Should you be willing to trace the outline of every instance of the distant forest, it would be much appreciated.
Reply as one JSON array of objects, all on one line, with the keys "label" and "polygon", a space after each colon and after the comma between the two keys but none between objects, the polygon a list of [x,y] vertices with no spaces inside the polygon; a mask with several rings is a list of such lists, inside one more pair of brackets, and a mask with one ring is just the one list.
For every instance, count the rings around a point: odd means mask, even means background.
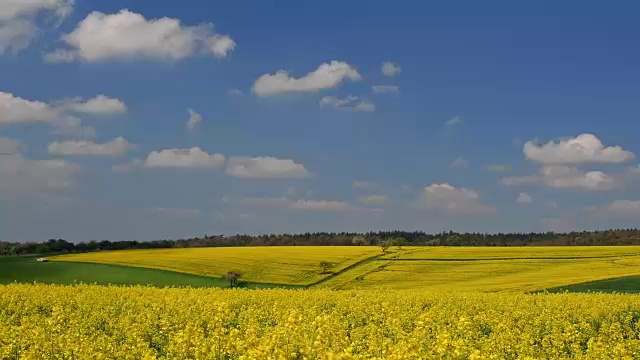
[{"label": "distant forest", "polygon": [[44,254],[109,250],[148,249],[161,248],[221,247],[242,246],[320,246],[381,245],[444,246],[589,246],[612,245],[640,245],[640,229],[617,229],[602,231],[588,231],[564,233],[506,233],[490,234],[445,232],[437,234],[428,234],[424,232],[390,231],[363,233],[315,233],[295,234],[239,235],[228,236],[220,235],[206,235],[194,238],[170,240],[138,241],[121,241],[93,240],[86,242],[74,243],[61,239],[52,239],[38,243],[20,243],[0,242],[0,256],[38,254]]}]

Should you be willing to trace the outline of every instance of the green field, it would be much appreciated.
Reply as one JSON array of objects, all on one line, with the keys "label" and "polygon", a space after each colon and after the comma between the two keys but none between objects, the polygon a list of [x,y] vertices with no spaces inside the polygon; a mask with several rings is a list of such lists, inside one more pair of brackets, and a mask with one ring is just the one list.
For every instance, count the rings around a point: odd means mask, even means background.
[{"label": "green field", "polygon": [[616,278],[570,285],[547,289],[548,292],[590,292],[613,293],[640,293],[640,276],[630,276],[628,277]]},{"label": "green field", "polygon": [[[311,247],[260,247],[175,249],[112,251],[52,256],[50,263],[36,263],[34,258],[27,260],[16,258],[0,259],[0,282],[38,282],[67,284],[77,282],[93,283],[210,286],[226,286],[219,276],[230,270],[238,270],[244,273],[243,280],[248,287],[292,286],[337,289],[416,289],[458,291],[503,292],[568,291],[574,292],[595,291],[640,292],[640,247],[628,246],[604,247],[408,247],[401,249],[394,248],[385,254],[377,247]],[[329,261],[335,265],[329,272],[322,272],[320,261]]]},{"label": "green field", "polygon": [[[158,286],[222,287],[227,287],[229,283],[219,278],[208,277],[176,272],[142,268],[103,264],[62,262],[51,262],[41,263],[37,262],[35,257],[0,257],[0,284],[6,284],[16,282],[21,283],[68,284],[84,283],[105,285],[109,284],[124,285],[135,285],[140,284]],[[277,285],[246,283],[242,285],[252,288],[267,287],[275,287]]]}]

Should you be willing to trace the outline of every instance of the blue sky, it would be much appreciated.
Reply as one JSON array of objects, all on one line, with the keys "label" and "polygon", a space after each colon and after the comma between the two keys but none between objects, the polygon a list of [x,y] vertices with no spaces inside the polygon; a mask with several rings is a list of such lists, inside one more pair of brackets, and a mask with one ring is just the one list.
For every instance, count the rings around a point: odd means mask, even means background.
[{"label": "blue sky", "polygon": [[[636,226],[640,215],[637,121],[640,114],[640,23],[636,22],[640,5],[631,1],[612,4],[592,1],[538,2],[524,5],[511,2],[339,2],[232,2],[144,0],[135,1],[37,0],[29,3],[10,1],[0,11],[0,240],[40,240],[58,236],[75,241],[93,239],[150,239],[214,234],[401,229],[431,231],[557,231]],[[191,129],[186,123],[193,113]]]}]

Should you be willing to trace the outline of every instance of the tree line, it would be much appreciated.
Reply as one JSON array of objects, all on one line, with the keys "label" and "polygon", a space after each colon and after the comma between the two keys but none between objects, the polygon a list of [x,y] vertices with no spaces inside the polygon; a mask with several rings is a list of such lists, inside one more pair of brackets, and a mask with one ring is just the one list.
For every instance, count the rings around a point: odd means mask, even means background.
[{"label": "tree line", "polygon": [[640,229],[614,229],[602,231],[581,231],[566,233],[547,232],[543,233],[499,233],[495,234],[446,232],[430,234],[420,231],[386,231],[363,233],[340,232],[336,233],[325,232],[297,234],[239,235],[226,236],[222,235],[211,235],[182,239],[170,239],[147,241],[119,241],[97,240],[75,243],[60,239],[52,239],[42,242],[0,242],[0,256],[81,252],[108,250],[209,247],[254,246],[347,246],[358,245],[362,246],[400,243],[409,246],[587,246],[610,245],[640,245]]}]

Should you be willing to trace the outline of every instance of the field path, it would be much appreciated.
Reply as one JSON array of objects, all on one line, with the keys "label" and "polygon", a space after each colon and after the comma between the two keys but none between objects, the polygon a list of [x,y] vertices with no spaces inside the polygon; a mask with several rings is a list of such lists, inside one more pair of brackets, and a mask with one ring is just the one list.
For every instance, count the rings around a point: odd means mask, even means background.
[{"label": "field path", "polygon": [[377,260],[386,255],[388,255],[384,253],[377,255],[367,258],[361,260],[348,266],[347,267],[336,272],[334,272],[324,278],[317,281],[306,286],[308,288],[316,286],[326,282],[338,276],[342,275],[351,270]]},{"label": "field path", "polygon": [[[339,276],[348,276],[347,272],[351,272],[352,270],[356,270],[357,268],[366,267],[366,265],[376,261],[385,260],[383,261],[392,260],[401,260],[397,258],[401,255],[405,255],[415,251],[416,250],[411,250],[405,249],[387,253],[383,253],[363,259],[345,268],[331,274],[330,275],[311,284],[307,285],[308,288],[316,286],[321,285]],[[368,268],[367,273],[371,271]]]}]

